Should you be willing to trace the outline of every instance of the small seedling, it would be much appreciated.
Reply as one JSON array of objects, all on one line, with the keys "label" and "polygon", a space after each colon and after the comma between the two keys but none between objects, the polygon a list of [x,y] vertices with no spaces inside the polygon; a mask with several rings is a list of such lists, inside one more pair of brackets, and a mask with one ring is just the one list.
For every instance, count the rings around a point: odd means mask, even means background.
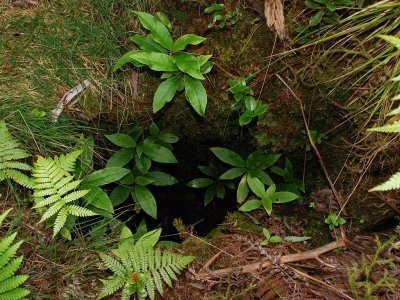
[{"label": "small seedling", "polygon": [[336,227],[337,227],[346,223],[346,220],[343,218],[339,217],[334,213],[330,213],[326,219],[324,220],[326,224],[329,224],[329,229],[332,230]]},{"label": "small seedling", "polygon": [[234,11],[229,11],[224,14],[225,6],[224,4],[220,3],[214,3],[210,6],[208,7],[203,11],[207,14],[213,14],[213,18],[211,23],[208,24],[208,28],[212,28],[217,27],[221,29],[226,27],[224,26],[228,25],[231,26],[235,25],[238,21],[239,17],[240,16],[238,7],[236,5]]},{"label": "small seedling", "polygon": [[271,235],[268,229],[267,228],[263,228],[263,233],[265,237],[265,239],[259,243],[261,244],[259,245],[266,246],[269,242],[274,243],[278,243],[282,241],[282,238],[276,235],[271,236]]},{"label": "small seedling", "polygon": [[240,113],[239,122],[240,126],[248,125],[255,118],[261,119],[265,114],[268,108],[268,104],[264,104],[260,101],[253,97],[254,91],[246,85],[253,79],[253,76],[249,76],[246,78],[240,78],[237,80],[227,80],[230,87],[228,90],[233,96],[235,103],[231,107],[231,109]]}]

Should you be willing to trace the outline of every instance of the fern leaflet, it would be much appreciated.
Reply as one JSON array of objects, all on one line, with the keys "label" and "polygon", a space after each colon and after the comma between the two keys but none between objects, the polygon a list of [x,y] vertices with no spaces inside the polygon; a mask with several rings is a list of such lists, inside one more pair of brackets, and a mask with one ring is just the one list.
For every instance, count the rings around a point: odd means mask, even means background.
[{"label": "fern leaflet", "polygon": [[[1,239],[0,240],[0,299],[14,300],[27,299],[25,298],[30,292],[26,289],[19,287],[28,279],[28,275],[15,275],[15,273],[19,268],[23,260],[23,255],[16,258],[13,258],[18,249],[22,243],[22,240],[14,244],[13,243],[17,233],[14,233]],[[11,209],[0,215],[0,226],[2,222]]]},{"label": "fern leaflet", "polygon": [[122,288],[121,300],[129,300],[131,296],[137,292],[138,300],[143,300],[147,297],[153,300],[157,290],[162,296],[163,290],[162,281],[166,282],[170,286],[172,286],[172,279],[177,280],[176,274],[178,274],[195,258],[191,256],[181,256],[165,251],[151,247],[146,247],[143,242],[135,245],[133,241],[125,241],[119,248],[113,251],[113,256],[101,253],[100,257],[106,267],[112,270],[113,274],[108,279],[103,280],[104,286],[100,294],[97,299],[101,299],[116,292],[118,290]]},{"label": "fern leaflet", "polygon": [[40,222],[43,222],[55,216],[53,231],[53,238],[64,228],[67,221],[70,216],[85,217],[96,215],[93,211],[78,205],[78,200],[88,193],[90,190],[78,190],[81,180],[72,180],[74,179],[70,172],[74,172],[75,162],[81,151],[75,151],[70,153],[52,158],[46,158],[39,156],[32,170],[35,207],[41,211],[42,215]]},{"label": "fern leaflet", "polygon": [[26,158],[31,156],[26,150],[20,149],[20,145],[16,139],[11,135],[7,128],[6,124],[3,120],[0,124],[0,182],[6,179],[11,179],[21,185],[27,187],[32,187],[32,182],[30,178],[20,171],[31,171],[31,166],[17,160]]}]

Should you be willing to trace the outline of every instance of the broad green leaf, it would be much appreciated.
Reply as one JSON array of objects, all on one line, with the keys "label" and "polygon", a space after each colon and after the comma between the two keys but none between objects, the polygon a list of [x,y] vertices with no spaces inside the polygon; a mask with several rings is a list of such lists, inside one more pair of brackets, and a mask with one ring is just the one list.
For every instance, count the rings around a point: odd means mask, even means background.
[{"label": "broad green leaf", "polygon": [[162,229],[160,228],[158,229],[156,229],[144,234],[137,242],[135,246],[135,247],[140,245],[141,247],[142,245],[145,250],[149,250],[153,248],[154,248],[160,237]]},{"label": "broad green leaf", "polygon": [[180,71],[181,71],[188,74],[192,77],[196,79],[202,80],[206,78],[201,74],[200,70],[200,66],[198,58],[188,53],[178,53],[172,56],[172,61],[176,64]]},{"label": "broad green leaf", "polygon": [[253,152],[255,153],[251,153],[248,157],[246,163],[247,168],[252,169],[254,169],[261,165],[262,161],[263,161],[263,157],[264,155],[258,152]]},{"label": "broad green leaf", "polygon": [[157,138],[162,141],[166,143],[172,144],[177,142],[179,141],[179,137],[171,133],[164,132],[160,132]]},{"label": "broad green leaf", "polygon": [[167,173],[159,171],[152,171],[147,174],[147,178],[149,178],[154,181],[153,182],[152,185],[157,186],[167,186],[176,184],[178,181],[175,177]]},{"label": "broad green leaf", "polygon": [[162,82],[158,87],[154,95],[153,102],[153,112],[155,113],[159,111],[166,103],[171,101],[175,95],[181,84],[181,80],[178,76],[174,76],[172,77],[167,79]]},{"label": "broad green leaf", "polygon": [[[200,66],[203,67],[208,61],[209,63],[209,59],[213,56],[211,55],[200,55],[195,57],[199,60],[198,61]],[[201,73],[204,74],[204,73],[201,69]],[[209,68],[208,66],[207,68]]]},{"label": "broad green leaf", "polygon": [[173,51],[179,51],[184,50],[187,46],[188,45],[197,45],[205,41],[207,39],[206,38],[193,34],[186,34],[178,38],[173,46]]},{"label": "broad green leaf", "polygon": [[279,154],[269,154],[267,155],[263,155],[262,160],[262,162],[259,167],[261,169],[265,169],[270,167],[275,164],[278,159],[279,159],[281,155]]},{"label": "broad green leaf", "polygon": [[154,15],[160,22],[166,26],[169,31],[172,31],[172,25],[167,15],[161,12],[156,12]]},{"label": "broad green leaf", "polygon": [[240,205],[247,197],[249,192],[249,190],[247,182],[247,175],[244,175],[239,183],[237,191],[237,201]]},{"label": "broad green leaf", "polygon": [[214,65],[214,63],[210,61],[207,61],[207,62],[202,65],[201,64],[200,71],[203,75],[210,73]]},{"label": "broad green leaf", "polygon": [[256,116],[260,116],[262,115],[268,110],[269,106],[268,104],[260,104],[262,105],[258,105],[256,109],[254,111],[254,115]]},{"label": "broad green leaf", "polygon": [[247,182],[250,188],[254,193],[256,195],[261,198],[264,196],[265,196],[265,189],[264,185],[259,179],[248,174],[247,177]]},{"label": "broad green leaf", "polygon": [[156,137],[157,137],[160,131],[158,126],[153,122],[149,127],[149,131],[151,136]]},{"label": "broad green leaf", "polygon": [[253,116],[249,116],[248,114],[244,114],[240,116],[239,121],[239,125],[242,126],[248,125],[252,120],[253,118]]},{"label": "broad green leaf", "polygon": [[83,197],[86,205],[91,205],[110,213],[114,213],[113,206],[111,201],[107,194],[100,188],[96,186],[92,185],[84,185],[80,188],[89,189],[91,190]]},{"label": "broad green leaf", "polygon": [[142,186],[145,186],[149,184],[153,183],[153,180],[150,179],[143,176],[139,176],[135,177],[135,184]]},{"label": "broad green leaf", "polygon": [[246,109],[250,111],[254,111],[256,109],[257,105],[258,102],[253,98],[253,97],[249,96],[245,98],[245,105]]},{"label": "broad green leaf", "polygon": [[322,11],[320,11],[315,14],[315,15],[310,18],[309,25],[310,26],[312,27],[317,25],[321,22],[323,17],[325,13]]},{"label": "broad green leaf", "polygon": [[131,190],[131,188],[126,187],[119,185],[111,192],[110,197],[110,199],[113,206],[114,207],[121,204],[127,200],[130,194]]},{"label": "broad green leaf", "polygon": [[138,185],[135,188],[134,192],[137,200],[141,208],[149,215],[155,219],[157,219],[157,206],[156,201],[154,197],[150,191],[145,187]]},{"label": "broad green leaf", "polygon": [[235,167],[244,168],[246,165],[245,161],[236,153],[233,151],[225,148],[219,147],[213,147],[209,149],[213,152],[214,156],[215,155],[222,161],[226,163]]},{"label": "broad green leaf", "polygon": [[265,197],[267,198],[262,198],[260,202],[261,202],[264,208],[268,215],[271,215],[272,211],[272,199],[269,197]]},{"label": "broad green leaf", "polygon": [[106,167],[106,168],[93,172],[90,174],[86,175],[83,179],[83,180],[82,184],[89,185],[100,186],[115,182],[122,178],[129,173],[130,173],[130,170],[125,168],[115,167]]},{"label": "broad green leaf", "polygon": [[140,51],[142,52],[137,52],[130,55],[132,59],[141,63],[148,66],[151,69],[155,71],[172,72],[179,71],[178,67],[177,67],[173,61],[172,57],[168,55],[163,53],[154,52]]},{"label": "broad green leaf", "polygon": [[147,156],[154,161],[162,163],[176,163],[178,162],[172,151],[158,144],[151,142],[146,139],[143,144],[143,153]]},{"label": "broad green leaf", "polygon": [[253,177],[255,177],[261,180],[264,184],[269,185],[273,185],[274,183],[270,176],[264,171],[260,169],[255,169],[253,170],[249,170],[248,173]]},{"label": "broad green leaf", "polygon": [[119,180],[119,183],[123,185],[132,185],[134,182],[134,177],[132,173],[133,172],[129,172],[128,174]]},{"label": "broad green leaf", "polygon": [[204,196],[204,206],[207,206],[215,197],[217,193],[217,185],[212,185],[207,188],[207,189]]},{"label": "broad green leaf", "polygon": [[173,41],[171,36],[168,30],[164,24],[155,17],[148,13],[135,11],[135,13],[138,17],[143,27],[150,31],[152,35],[154,40],[160,44],[165,48],[169,50],[172,50],[173,45]]},{"label": "broad green leaf", "polygon": [[282,241],[282,238],[278,236],[273,236],[268,240],[272,243],[278,243]]},{"label": "broad green leaf", "polygon": [[223,10],[225,7],[226,6],[222,3],[214,3],[210,6],[208,7],[203,11],[206,13],[211,13],[211,12]]},{"label": "broad green leaf", "polygon": [[134,35],[134,36],[130,38],[133,42],[137,44],[141,49],[146,51],[149,52],[154,52],[167,53],[166,49],[161,46],[161,45],[154,41],[151,34],[147,35],[147,37],[137,34]]},{"label": "broad green leaf", "polygon": [[191,105],[199,115],[204,116],[207,104],[207,96],[206,91],[200,80],[193,78],[185,73],[184,82],[185,80],[185,94],[186,98],[189,102]]},{"label": "broad green leaf", "polygon": [[270,197],[272,200],[272,198],[275,193],[276,189],[276,185],[274,184],[273,184],[266,190],[264,198],[265,197]]},{"label": "broad green leaf", "polygon": [[265,236],[267,240],[269,240],[271,236],[269,230],[267,228],[263,228],[262,230],[264,235]]},{"label": "broad green leaf", "polygon": [[118,59],[118,60],[113,69],[114,72],[123,66],[128,63],[132,63],[133,65],[137,67],[141,67],[144,66],[143,64],[138,62],[131,58],[131,55],[139,52],[143,52],[143,50],[135,50],[128,52]]},{"label": "broad green leaf", "polygon": [[219,178],[223,180],[229,180],[234,179],[238,177],[239,177],[245,173],[247,169],[245,168],[232,168],[222,174]]},{"label": "broad green leaf", "polygon": [[214,181],[208,178],[196,178],[198,179],[194,179],[187,183],[188,188],[189,187],[196,188],[203,188],[208,186],[214,183]]},{"label": "broad green leaf", "polygon": [[147,174],[152,164],[152,160],[147,157],[143,155],[139,158],[139,157],[136,153],[134,158],[135,162],[135,165],[138,170],[143,174]]},{"label": "broad green leaf", "polygon": [[135,152],[133,148],[123,148],[114,153],[107,162],[107,167],[122,167],[129,163],[132,159],[135,153]]},{"label": "broad green leaf", "polygon": [[250,200],[246,202],[238,209],[241,211],[247,212],[250,211],[257,209],[262,205],[262,202],[259,200]]},{"label": "broad green leaf", "polygon": [[300,197],[296,194],[291,192],[275,192],[274,194],[275,200],[276,198],[275,202],[280,203],[285,203],[290,202]]},{"label": "broad green leaf", "polygon": [[120,147],[127,148],[132,148],[136,147],[136,143],[134,139],[128,135],[126,134],[119,133],[115,134],[107,135],[104,136],[114,144]]},{"label": "broad green leaf", "polygon": [[225,188],[223,184],[218,184],[217,187],[217,197],[221,199],[223,199],[225,196]]},{"label": "broad green leaf", "polygon": [[211,165],[209,166],[198,166],[198,169],[204,174],[211,177],[218,177],[218,170],[214,167],[216,166]]}]

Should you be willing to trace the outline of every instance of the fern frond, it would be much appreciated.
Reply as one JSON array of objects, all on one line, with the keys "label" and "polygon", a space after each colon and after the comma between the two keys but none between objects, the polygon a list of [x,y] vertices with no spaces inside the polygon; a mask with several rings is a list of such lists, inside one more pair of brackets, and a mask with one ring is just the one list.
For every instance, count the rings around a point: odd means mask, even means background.
[{"label": "fern frond", "polygon": [[[1,239],[0,240],[0,300],[18,300],[25,299],[24,297],[28,295],[29,291],[26,289],[18,287],[22,284],[28,279],[28,275],[14,275],[20,266],[23,260],[23,256],[21,256],[14,258],[17,251],[22,243],[22,241],[12,244],[14,241],[17,233],[14,233]],[[0,226],[2,222],[11,209],[10,209],[0,215]]]},{"label": "fern frond", "polygon": [[367,129],[370,131],[384,132],[387,133],[399,133],[400,131],[400,121],[397,121],[391,124],[387,124],[380,127],[372,128]]},{"label": "fern frond", "polygon": [[10,134],[4,121],[0,123],[0,182],[6,179],[11,179],[21,185],[27,187],[31,187],[32,183],[28,176],[20,171],[31,171],[31,166],[17,160],[26,158],[31,156],[28,152],[20,148],[19,142]]},{"label": "fern frond", "polygon": [[64,236],[70,237],[69,230],[63,227],[66,225],[69,216],[73,216],[84,217],[96,215],[93,211],[79,206],[79,200],[89,192],[89,190],[78,190],[82,180],[75,180],[69,172],[74,172],[75,162],[81,151],[74,151],[74,152],[52,158],[46,158],[39,156],[32,169],[33,185],[34,192],[33,195],[35,202],[34,207],[42,210],[42,219],[38,222],[42,222],[51,218],[55,218],[53,232],[53,238],[60,232]]},{"label": "fern frond", "polygon": [[93,216],[97,214],[86,208],[74,205],[70,205],[69,207],[68,205],[68,212],[72,215],[80,217],[84,217]]},{"label": "fern frond", "polygon": [[370,192],[377,191],[387,191],[396,189],[400,189],[400,172],[393,174],[386,182],[385,182],[369,190]]},{"label": "fern frond", "polygon": [[105,265],[115,273],[106,280],[103,280],[104,284],[104,288],[97,299],[110,295],[123,287],[122,293],[122,299],[129,299],[132,294],[137,293],[139,299],[145,299],[147,296],[153,300],[157,290],[162,296],[163,290],[162,281],[166,282],[170,286],[172,286],[172,279],[177,281],[177,275],[195,258],[190,256],[181,256],[165,251],[159,249],[145,248],[141,242],[131,247],[120,247],[112,252],[116,255],[116,259],[103,253],[99,255]]}]

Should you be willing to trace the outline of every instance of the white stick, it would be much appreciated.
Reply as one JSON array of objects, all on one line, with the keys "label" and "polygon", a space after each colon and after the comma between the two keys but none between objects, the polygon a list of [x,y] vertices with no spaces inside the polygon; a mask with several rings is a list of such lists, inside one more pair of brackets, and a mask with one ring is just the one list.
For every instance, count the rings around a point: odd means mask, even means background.
[{"label": "white stick", "polygon": [[73,88],[65,94],[59,102],[56,108],[51,111],[53,115],[53,121],[57,123],[58,118],[61,114],[65,106],[76,96],[80,93],[91,84],[89,80],[84,80],[82,83]]}]

